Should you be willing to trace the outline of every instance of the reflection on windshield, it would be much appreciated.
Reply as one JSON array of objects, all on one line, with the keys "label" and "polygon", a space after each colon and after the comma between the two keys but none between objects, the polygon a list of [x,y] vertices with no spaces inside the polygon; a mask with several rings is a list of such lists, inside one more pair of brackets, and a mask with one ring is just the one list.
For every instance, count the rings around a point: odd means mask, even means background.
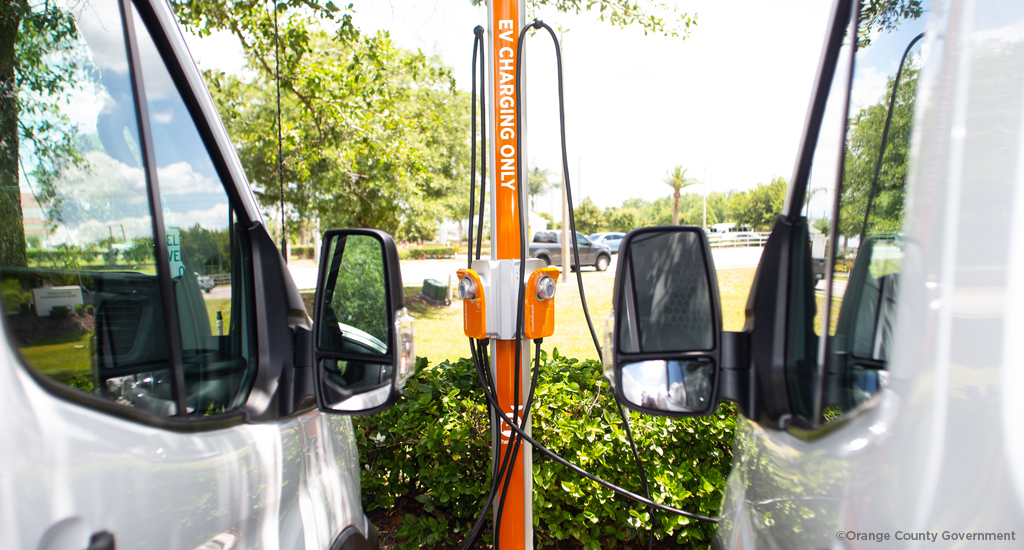
[{"label": "reflection on windshield", "polygon": [[826,371],[825,418],[830,419],[859,405],[877,393],[886,383],[885,369],[893,336],[902,257],[905,193],[919,74],[923,55],[919,45],[922,38],[923,22],[915,21],[901,26],[894,31],[877,33],[860,45],[856,56],[842,170],[839,211],[835,215],[836,258],[831,295],[842,302],[832,301],[828,333],[834,334],[829,344],[830,355]]}]

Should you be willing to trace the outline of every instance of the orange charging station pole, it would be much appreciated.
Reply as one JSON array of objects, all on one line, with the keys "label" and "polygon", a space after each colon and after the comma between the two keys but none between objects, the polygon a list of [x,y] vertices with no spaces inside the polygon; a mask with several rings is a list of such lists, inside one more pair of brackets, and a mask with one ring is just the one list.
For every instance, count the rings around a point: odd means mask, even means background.
[{"label": "orange charging station pole", "polygon": [[[521,239],[526,236],[520,234],[519,215],[524,216],[524,226],[528,227],[526,202],[519,204],[517,188],[522,182],[517,181],[516,168],[517,158],[527,158],[524,151],[517,151],[516,120],[521,129],[525,129],[523,98],[515,96],[515,80],[523,77],[516,71],[516,58],[519,33],[525,23],[525,0],[488,0],[488,38],[491,54],[488,73],[493,92],[489,105],[491,128],[490,176],[492,260],[520,260]],[[532,448],[522,441],[514,467],[500,522],[500,547],[504,550],[533,550],[532,509]],[[516,420],[522,416],[521,408],[529,389],[530,341],[523,338],[522,343],[519,402],[513,403],[515,368],[515,340],[499,339],[492,344],[492,367],[499,403],[509,418]],[[499,433],[495,435],[496,460],[500,461],[511,441],[512,430],[503,422]],[[520,141],[525,149],[526,142],[524,134]],[[526,178],[526,167],[521,172]]]}]

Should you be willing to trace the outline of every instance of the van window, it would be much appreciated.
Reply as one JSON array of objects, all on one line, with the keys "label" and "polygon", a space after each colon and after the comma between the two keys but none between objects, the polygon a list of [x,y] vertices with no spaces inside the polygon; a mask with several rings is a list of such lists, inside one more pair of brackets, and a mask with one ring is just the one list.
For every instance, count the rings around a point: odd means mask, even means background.
[{"label": "van window", "polygon": [[[246,318],[251,311],[245,264],[247,255],[226,195],[203,144],[143,25],[136,26],[152,130],[164,227],[155,228],[149,185],[145,174],[127,52],[118,4],[112,0],[98,0],[59,11],[63,32],[49,36],[19,35],[21,52],[34,47],[41,55],[19,57],[19,154],[17,166],[0,166],[0,174],[18,193],[6,193],[0,225],[0,278],[3,284],[2,307],[8,337],[27,365],[53,382],[124,405],[160,415],[209,414],[239,406],[244,401],[254,365]],[[178,412],[157,263],[171,264],[189,410]],[[166,238],[171,258],[154,258],[154,242]]]},{"label": "van window", "polygon": [[[22,84],[19,94],[19,157],[17,166],[4,166],[2,177],[19,190],[4,197],[13,203],[15,215],[1,217],[5,244],[1,259],[4,319],[8,335],[27,364],[56,382],[130,406],[140,406],[159,414],[175,414],[166,342],[160,335],[166,332],[153,251],[154,231],[147,186],[140,155],[139,134],[118,5],[112,1],[95,1],[87,9],[59,10],[65,25],[75,30],[62,38],[20,36],[20,48],[35,47],[48,56],[46,61],[18,58]],[[50,87],[32,86],[33,81],[50,79]]]},{"label": "van window", "polygon": [[[823,188],[829,204],[837,205],[828,211],[808,212],[812,225],[826,235],[829,247],[835,246],[835,262],[831,265],[832,287],[826,288],[827,279],[817,282],[815,289],[816,302],[815,339],[827,337],[824,384],[811,384],[817,378],[811,372],[794,370],[792,406],[808,416],[816,406],[827,423],[875,396],[887,383],[887,366],[899,294],[899,274],[902,262],[905,191],[919,69],[921,65],[920,34],[924,29],[923,20],[910,20],[895,28],[858,36],[845,118],[827,119],[818,145],[809,189]],[[846,85],[834,84],[827,109],[843,113],[834,106],[846,100]],[[841,73],[851,74],[848,62],[837,69],[837,83]],[[828,327],[822,327],[828,299]],[[835,161],[819,163],[818,153],[827,159]],[[826,151],[832,146],[842,157]],[[900,71],[902,58],[910,49]],[[844,135],[842,140],[827,138]],[[818,364],[817,358],[807,364]]]},{"label": "van window", "polygon": [[248,304],[249,286],[239,251],[241,238],[229,198],[194,122],[146,27],[133,6],[133,14],[148,110],[168,257],[159,260],[169,263],[177,308],[188,412],[192,414],[209,414],[229,410],[244,405],[257,365],[248,336],[252,311]]}]

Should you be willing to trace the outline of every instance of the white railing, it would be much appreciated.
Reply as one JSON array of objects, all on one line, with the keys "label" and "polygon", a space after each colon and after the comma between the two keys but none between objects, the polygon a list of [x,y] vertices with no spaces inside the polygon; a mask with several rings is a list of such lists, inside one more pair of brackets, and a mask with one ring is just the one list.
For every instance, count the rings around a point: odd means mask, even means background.
[{"label": "white railing", "polygon": [[771,232],[762,232],[758,233],[748,232],[741,233],[722,233],[720,234],[712,233],[708,235],[709,243],[712,248],[731,248],[754,247],[763,247]]}]

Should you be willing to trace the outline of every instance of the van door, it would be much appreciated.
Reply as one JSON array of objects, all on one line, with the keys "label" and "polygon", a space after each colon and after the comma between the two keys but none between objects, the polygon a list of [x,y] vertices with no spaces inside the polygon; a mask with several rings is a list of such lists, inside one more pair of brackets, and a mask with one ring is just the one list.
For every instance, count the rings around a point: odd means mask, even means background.
[{"label": "van door", "polygon": [[[785,217],[780,217],[765,248],[748,305],[747,327],[751,329],[751,356],[759,385],[745,410],[752,419],[738,422],[737,447],[726,497],[722,535],[729,547],[799,548],[835,546],[839,530],[859,506],[868,506],[851,487],[871,481],[851,474],[885,433],[878,421],[892,404],[881,397],[889,379],[888,362],[892,349],[904,251],[904,210],[919,73],[923,63],[921,48],[925,19],[910,16],[885,28],[872,27],[859,2],[836,1],[796,171],[787,196]],[[813,272],[809,226],[814,223],[828,238],[827,268],[822,281]],[[824,189],[828,210],[812,209],[813,222],[802,216],[809,189]]]},{"label": "van door", "polygon": [[[190,61],[168,5],[124,0],[96,0],[86,3],[42,3],[24,14],[19,39],[17,129],[3,137],[17,140],[18,160],[0,166],[6,187],[0,255],[5,337],[0,347],[0,410],[8,418],[0,427],[2,475],[0,479],[0,546],[7,548],[85,548],[94,533],[112,533],[118,548],[278,547],[325,548],[349,525],[369,536],[358,496],[358,462],[350,420],[339,416],[328,422],[313,408],[308,370],[292,363],[293,342],[284,319],[306,316],[278,306],[296,292],[266,232],[219,121]],[[195,273],[216,280],[211,293],[201,292]],[[311,479],[320,489],[312,495],[306,485]]]}]

